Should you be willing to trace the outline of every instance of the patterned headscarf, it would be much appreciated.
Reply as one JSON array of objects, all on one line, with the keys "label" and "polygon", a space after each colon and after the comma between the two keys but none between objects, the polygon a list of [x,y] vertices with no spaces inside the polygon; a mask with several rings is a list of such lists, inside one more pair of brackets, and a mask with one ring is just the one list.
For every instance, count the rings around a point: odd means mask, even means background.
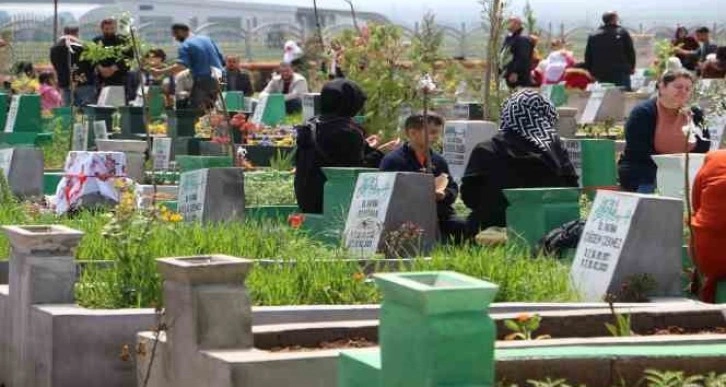
[{"label": "patterned headscarf", "polygon": [[555,106],[539,93],[529,90],[525,90],[513,94],[503,105],[501,113],[501,131],[513,133],[525,139],[530,142],[541,150],[548,153],[552,151],[552,144],[560,138],[555,128],[558,116]]}]

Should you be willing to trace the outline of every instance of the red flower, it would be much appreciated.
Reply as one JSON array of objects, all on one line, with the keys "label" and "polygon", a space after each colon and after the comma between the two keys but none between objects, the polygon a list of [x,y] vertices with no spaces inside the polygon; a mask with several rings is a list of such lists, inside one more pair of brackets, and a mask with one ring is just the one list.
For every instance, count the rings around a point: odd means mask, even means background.
[{"label": "red flower", "polygon": [[291,227],[297,229],[301,227],[304,222],[304,214],[290,214],[288,218],[288,222]]}]

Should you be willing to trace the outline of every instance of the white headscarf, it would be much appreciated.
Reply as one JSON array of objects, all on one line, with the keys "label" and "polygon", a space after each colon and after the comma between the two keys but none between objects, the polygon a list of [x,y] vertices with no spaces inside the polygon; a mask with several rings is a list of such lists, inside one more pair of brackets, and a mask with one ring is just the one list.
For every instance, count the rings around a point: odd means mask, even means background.
[{"label": "white headscarf", "polygon": [[303,50],[299,47],[297,43],[291,40],[289,40],[285,43],[284,47],[283,62],[289,64],[303,56]]}]

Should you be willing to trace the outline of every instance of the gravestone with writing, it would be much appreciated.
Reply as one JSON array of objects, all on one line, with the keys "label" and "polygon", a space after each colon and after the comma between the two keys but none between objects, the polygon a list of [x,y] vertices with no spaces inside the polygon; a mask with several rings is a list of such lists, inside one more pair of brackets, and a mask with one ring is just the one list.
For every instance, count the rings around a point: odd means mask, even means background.
[{"label": "gravestone with writing", "polygon": [[5,122],[4,133],[10,133],[27,132],[36,133],[42,131],[41,108],[40,96],[35,94],[24,94],[22,95],[13,95],[10,104],[10,108],[7,114],[7,118]]},{"label": "gravestone with writing", "polygon": [[653,196],[611,191],[599,191],[596,197],[581,237],[571,271],[571,277],[575,288],[580,294],[584,301],[601,301],[606,294],[618,294],[624,284],[636,276],[648,275],[656,282],[656,288],[649,296],[664,297],[681,296],[683,221],[683,208],[680,200]]},{"label": "gravestone with writing", "polygon": [[182,173],[179,185],[178,210],[185,221],[201,221],[207,223],[239,221],[243,221],[245,213],[244,172],[242,168],[211,168],[196,170]]},{"label": "gravestone with writing", "polygon": [[126,101],[125,88],[122,86],[106,86],[102,88],[97,101],[97,106],[112,107],[120,107],[126,105]]},{"label": "gravestone with writing", "polygon": [[558,116],[558,120],[556,124],[556,128],[561,138],[575,137],[578,129],[578,125],[576,117],[579,111],[575,108],[567,107],[557,107]]},{"label": "gravestone with writing", "polygon": [[5,149],[0,149],[0,168],[13,194],[21,198],[40,197],[43,193],[44,156],[41,150],[32,148],[9,148]]},{"label": "gravestone with writing", "polygon": [[[651,156],[657,167],[657,174],[656,178],[657,184],[657,191],[659,195],[675,198],[683,200],[685,197],[685,181],[686,159],[685,154],[673,154],[671,155],[656,155]],[[702,167],[705,160],[705,154],[699,154],[693,153],[689,155],[689,176],[690,188],[692,190],[696,175]]]},{"label": "gravestone with writing", "polygon": [[286,114],[285,109],[285,99],[283,94],[263,94],[261,97],[254,111],[251,122],[257,124],[264,124],[270,126],[274,126],[280,123],[284,119]]},{"label": "gravestone with writing", "polygon": [[726,116],[709,115],[706,120],[707,126],[709,131],[711,143],[711,150],[716,150],[724,148],[723,139],[723,135],[726,128]]},{"label": "gravestone with writing", "polygon": [[622,120],[625,107],[625,99],[623,93],[619,88],[613,87],[607,87],[600,85],[596,85],[591,91],[590,96],[579,120],[580,124],[591,124],[608,120],[612,120],[616,122]]},{"label": "gravestone with writing", "polygon": [[484,119],[484,112],[482,103],[470,102],[459,102],[453,105],[453,111],[452,115],[454,120],[467,121],[475,121]]},{"label": "gravestone with writing", "polygon": [[164,171],[169,169],[170,162],[171,158],[171,153],[172,139],[167,137],[155,137],[153,141],[152,148],[152,154],[154,170]]},{"label": "gravestone with writing", "polygon": [[96,140],[108,140],[108,134],[107,130],[106,123],[105,121],[94,121],[93,126],[94,136]]},{"label": "gravestone with writing", "polygon": [[[377,172],[359,174],[346,223],[344,235],[345,245],[354,255],[369,256],[382,251],[390,258],[425,254],[433,247],[437,233],[437,217],[434,190],[434,180],[432,175],[417,173]],[[406,234],[410,237],[400,237]]]},{"label": "gravestone with writing", "polygon": [[315,116],[319,115],[320,109],[321,100],[320,93],[308,93],[303,96],[302,100],[303,108],[303,121],[306,121]]},{"label": "gravestone with writing", "polygon": [[480,121],[448,121],[445,125],[443,140],[443,156],[448,163],[451,175],[455,181],[460,182],[463,176],[470,157],[473,150],[479,143],[489,140],[498,132],[498,127],[494,122]]}]

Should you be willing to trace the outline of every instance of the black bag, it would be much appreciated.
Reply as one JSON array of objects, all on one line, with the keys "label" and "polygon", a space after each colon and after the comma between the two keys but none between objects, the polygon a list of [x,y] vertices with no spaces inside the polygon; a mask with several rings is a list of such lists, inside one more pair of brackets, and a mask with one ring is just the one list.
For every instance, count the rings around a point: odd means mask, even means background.
[{"label": "black bag", "polygon": [[561,258],[565,249],[572,249],[577,247],[585,225],[585,220],[576,220],[567,223],[551,231],[542,238],[538,243],[537,251],[543,254]]}]

